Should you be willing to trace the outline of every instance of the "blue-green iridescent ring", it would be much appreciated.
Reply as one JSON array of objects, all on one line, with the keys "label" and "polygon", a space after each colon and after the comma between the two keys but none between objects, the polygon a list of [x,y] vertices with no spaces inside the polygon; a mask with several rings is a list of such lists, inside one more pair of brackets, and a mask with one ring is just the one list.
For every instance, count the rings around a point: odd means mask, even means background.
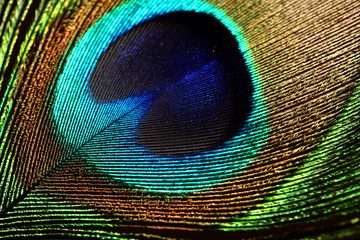
[{"label": "blue-green iridescent ring", "polygon": [[[56,132],[62,136],[64,143],[87,154],[89,163],[93,164],[98,170],[107,174],[113,179],[123,181],[132,186],[149,191],[162,192],[189,192],[200,191],[228,180],[236,174],[240,172],[242,168],[254,159],[263,145],[268,134],[267,113],[261,89],[261,80],[255,69],[255,62],[252,57],[250,49],[240,27],[222,10],[213,5],[197,0],[174,1],[170,0],[157,0],[151,1],[135,0],[114,8],[100,19],[82,36],[71,50],[64,64],[63,70],[59,75],[54,95],[53,116]],[[237,132],[236,136],[225,142],[218,148],[208,151],[200,152],[192,156],[174,157],[161,156],[150,153],[148,149],[137,145],[135,139],[137,125],[151,103],[151,95],[145,94],[108,103],[96,103],[87,87],[87,82],[101,54],[118,38],[133,27],[154,17],[177,11],[190,11],[212,15],[222,23],[232,34],[238,42],[239,50],[243,55],[251,78],[254,89],[252,97],[252,110],[245,123],[244,127]],[[112,140],[116,143],[115,151],[112,145],[111,154],[106,147],[94,153],[88,146],[88,142],[101,139],[101,134],[109,134],[109,130],[116,133]]]}]

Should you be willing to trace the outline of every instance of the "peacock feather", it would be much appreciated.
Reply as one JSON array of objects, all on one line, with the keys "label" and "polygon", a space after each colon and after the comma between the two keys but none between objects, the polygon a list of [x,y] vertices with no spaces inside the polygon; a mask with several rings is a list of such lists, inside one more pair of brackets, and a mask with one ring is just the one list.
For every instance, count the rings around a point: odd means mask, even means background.
[{"label": "peacock feather", "polygon": [[94,0],[83,1],[63,0],[2,1],[0,7],[0,238],[68,239],[77,238],[124,239],[203,238],[270,239],[355,239],[360,237],[360,148],[359,23],[360,3],[356,0],[302,0],[128,0],[124,1]]}]

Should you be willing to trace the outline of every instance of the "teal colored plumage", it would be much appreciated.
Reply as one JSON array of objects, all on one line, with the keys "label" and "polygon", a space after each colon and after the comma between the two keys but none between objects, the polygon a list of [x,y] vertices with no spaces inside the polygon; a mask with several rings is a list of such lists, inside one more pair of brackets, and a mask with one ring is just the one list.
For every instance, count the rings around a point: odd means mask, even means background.
[{"label": "teal colored plumage", "polygon": [[353,239],[360,236],[359,107],[359,3],[355,1],[217,1],[151,1],[141,0],[119,1],[62,1],[3,1],[0,5],[0,98],[0,237],[9,238],[37,237],[48,238],[99,238],[103,239],[132,238],[191,238],[218,237],[253,239],[316,239]]}]

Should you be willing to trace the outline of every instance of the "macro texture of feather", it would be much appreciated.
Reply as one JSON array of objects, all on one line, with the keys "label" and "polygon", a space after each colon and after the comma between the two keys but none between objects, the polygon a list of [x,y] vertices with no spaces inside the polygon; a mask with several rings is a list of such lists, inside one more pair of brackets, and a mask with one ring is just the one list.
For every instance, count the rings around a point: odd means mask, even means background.
[{"label": "macro texture of feather", "polygon": [[0,1],[0,238],[135,238],[182,238],[224,237],[240,239],[352,239],[360,237],[360,98],[359,73],[360,53],[360,2],[356,0],[172,0],[132,0],[128,1],[92,0],[84,1],[66,0]]}]

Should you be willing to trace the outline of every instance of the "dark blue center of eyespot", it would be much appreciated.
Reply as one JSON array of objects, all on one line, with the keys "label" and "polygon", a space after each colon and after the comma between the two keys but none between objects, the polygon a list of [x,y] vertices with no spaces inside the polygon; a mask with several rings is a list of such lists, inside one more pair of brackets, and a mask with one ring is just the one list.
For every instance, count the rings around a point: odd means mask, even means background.
[{"label": "dark blue center of eyespot", "polygon": [[175,12],[153,18],[134,27],[114,41],[100,57],[88,81],[88,88],[94,101],[101,104],[115,102],[122,99],[149,94],[153,95],[152,102],[147,112],[142,118],[137,131],[137,142],[139,146],[145,147],[155,154],[181,156],[194,154],[198,152],[210,150],[232,137],[243,125],[251,109],[250,104],[253,87],[236,39],[225,26],[212,16],[193,12]]}]

